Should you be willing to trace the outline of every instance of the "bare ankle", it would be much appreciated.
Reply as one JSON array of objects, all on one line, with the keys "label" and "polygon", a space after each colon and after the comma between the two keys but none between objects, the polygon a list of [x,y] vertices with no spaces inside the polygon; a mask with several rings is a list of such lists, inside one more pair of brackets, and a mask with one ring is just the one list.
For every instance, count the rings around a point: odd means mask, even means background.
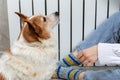
[{"label": "bare ankle", "polygon": [[81,72],[78,77],[78,80],[82,80],[85,72]]}]

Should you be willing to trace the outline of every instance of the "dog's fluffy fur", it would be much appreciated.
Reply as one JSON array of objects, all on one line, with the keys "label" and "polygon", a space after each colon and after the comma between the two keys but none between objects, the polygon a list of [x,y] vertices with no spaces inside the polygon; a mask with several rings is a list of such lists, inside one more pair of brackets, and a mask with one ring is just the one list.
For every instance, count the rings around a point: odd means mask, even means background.
[{"label": "dog's fluffy fur", "polygon": [[[56,51],[55,46],[56,44],[54,40],[53,36],[51,32],[51,30],[53,27],[58,21],[58,13],[54,13],[48,16],[46,16],[46,18],[43,22],[43,15],[41,18],[41,15],[37,16],[33,16],[28,18],[28,17],[20,13],[16,13],[20,16],[22,22],[22,26],[23,26],[20,34],[17,41],[15,41],[11,49],[11,50],[10,54],[6,54],[10,52],[6,52],[0,59],[0,75],[2,76],[1,79],[6,80],[49,80],[51,76],[53,71],[55,70],[56,64]],[[26,28],[27,26],[28,28],[33,30],[26,30]],[[31,31],[32,34],[29,35],[29,32]],[[40,27],[36,27],[37,24]],[[39,29],[41,30],[37,32],[36,30],[40,30]],[[28,36],[31,36],[29,39]],[[45,23],[45,24],[42,23],[46,22]],[[45,20],[48,19],[47,21]],[[45,26],[40,26],[43,25]],[[38,23],[35,23],[36,22]],[[48,35],[50,36],[47,36]]]}]

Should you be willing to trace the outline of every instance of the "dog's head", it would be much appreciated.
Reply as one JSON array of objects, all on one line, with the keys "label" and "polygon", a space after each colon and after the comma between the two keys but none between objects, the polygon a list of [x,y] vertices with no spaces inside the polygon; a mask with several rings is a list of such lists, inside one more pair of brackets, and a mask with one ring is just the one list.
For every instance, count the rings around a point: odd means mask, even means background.
[{"label": "dog's head", "polygon": [[23,40],[21,41],[30,42],[28,43],[33,42],[40,42],[42,40],[46,40],[51,38],[52,36],[52,35],[51,31],[54,26],[58,23],[59,19],[59,13],[57,12],[51,14],[47,16],[44,16],[40,14],[38,15],[34,15],[30,17],[27,16],[21,13],[17,12],[15,12],[20,18],[21,19],[22,27],[21,32],[18,38],[18,40]]}]

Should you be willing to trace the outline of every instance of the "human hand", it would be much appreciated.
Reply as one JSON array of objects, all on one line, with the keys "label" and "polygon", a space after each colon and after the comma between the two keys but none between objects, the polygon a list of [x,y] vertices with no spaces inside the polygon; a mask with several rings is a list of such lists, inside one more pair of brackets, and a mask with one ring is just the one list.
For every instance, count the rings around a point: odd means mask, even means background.
[{"label": "human hand", "polygon": [[89,48],[85,49],[78,54],[77,57],[82,63],[84,66],[90,66],[96,62],[98,58],[98,46],[96,45],[94,46],[93,46]]}]

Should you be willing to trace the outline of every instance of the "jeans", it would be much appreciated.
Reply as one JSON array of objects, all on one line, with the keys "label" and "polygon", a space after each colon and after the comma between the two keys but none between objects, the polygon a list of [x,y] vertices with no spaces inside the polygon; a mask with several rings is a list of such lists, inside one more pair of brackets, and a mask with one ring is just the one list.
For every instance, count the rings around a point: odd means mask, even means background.
[{"label": "jeans", "polygon": [[[98,44],[99,43],[119,43],[120,41],[120,12],[116,12],[118,13],[113,14],[111,17],[106,20],[101,24],[97,27],[97,29],[93,31],[90,35],[85,38],[85,40],[80,42],[76,47],[75,49],[79,52],[83,51],[82,50]],[[79,66],[81,63],[82,62],[76,62],[78,61],[73,55],[69,55],[69,56],[66,57],[68,58],[65,58],[58,62],[57,65],[59,66],[59,70],[57,71],[59,78],[63,78],[71,80],[77,80],[77,77],[82,70],[81,68],[79,69],[74,70],[75,68],[75,66]],[[86,71],[83,77],[83,80],[120,80],[120,69],[116,69],[114,70],[102,70],[94,71],[92,70]],[[74,63],[75,60],[76,63]],[[74,68],[71,67],[73,66]],[[78,63],[78,65],[76,64]],[[71,57],[72,56],[74,57]],[[73,60],[73,63],[72,61]],[[72,76],[74,77],[71,77]]]}]

